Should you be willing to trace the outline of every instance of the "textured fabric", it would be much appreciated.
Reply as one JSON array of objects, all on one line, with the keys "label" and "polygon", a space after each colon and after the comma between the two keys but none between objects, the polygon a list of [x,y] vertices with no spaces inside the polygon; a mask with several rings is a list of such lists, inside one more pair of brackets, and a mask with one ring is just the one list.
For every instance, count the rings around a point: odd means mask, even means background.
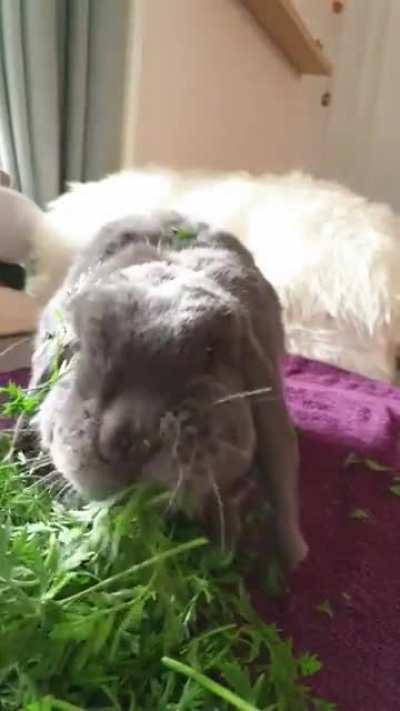
[{"label": "textured fabric", "polygon": [[24,0],[0,0],[0,152],[2,164],[12,176],[14,185],[42,205],[57,196],[65,187],[65,181],[99,178],[119,166],[126,41],[130,0]]},{"label": "textured fabric", "polygon": [[[27,383],[29,378],[29,369],[19,369],[21,370],[12,371],[8,372],[0,373],[0,387],[2,387],[8,383],[13,382],[24,387]],[[0,420],[1,424],[4,421]]]},{"label": "textured fabric", "polygon": [[[389,492],[392,473],[372,471],[361,465],[343,467],[349,453],[378,460],[400,471],[400,390],[365,378],[296,357],[290,357],[285,368],[288,403],[300,433],[301,457],[301,492],[304,528],[311,551],[308,559],[292,577],[289,595],[276,601],[267,600],[264,594],[255,594],[255,601],[260,612],[269,620],[275,621],[285,634],[292,638],[296,649],[317,653],[325,667],[311,682],[316,693],[336,703],[341,711],[395,711],[399,708],[400,686],[398,663],[400,656],[399,616],[400,612],[400,561],[398,547],[398,532],[400,516],[400,499]],[[364,521],[350,516],[357,509],[367,511],[369,517]],[[332,617],[316,609],[327,600],[332,610]]]},{"label": "textured fabric", "polygon": [[[275,603],[266,600],[265,596],[256,595],[259,610],[269,619],[274,619],[285,634],[292,638],[296,648],[317,653],[325,666],[311,683],[315,692],[334,702],[344,711],[395,711],[399,708],[400,678],[398,667],[400,656],[400,560],[398,542],[400,499],[389,492],[393,475],[400,470],[400,390],[332,367],[297,358],[289,358],[285,369],[288,401],[300,434],[301,458],[301,491],[304,531],[310,547],[309,558],[292,577],[289,595]],[[395,472],[371,471],[364,465],[343,466],[350,452],[390,465]],[[333,618],[316,609],[325,600],[330,603]],[[366,521],[351,517],[357,509],[369,513]]]}]

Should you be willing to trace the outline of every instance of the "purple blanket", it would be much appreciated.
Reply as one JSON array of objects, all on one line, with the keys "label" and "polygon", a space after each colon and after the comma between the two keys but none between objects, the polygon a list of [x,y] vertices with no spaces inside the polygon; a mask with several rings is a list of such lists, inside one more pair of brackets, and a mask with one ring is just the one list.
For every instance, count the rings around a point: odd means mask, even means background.
[{"label": "purple blanket", "polygon": [[[400,472],[400,389],[300,358],[289,358],[285,370],[288,400],[293,417],[300,432],[301,460],[301,490],[304,530],[310,546],[310,556],[293,577],[290,596],[273,606],[263,598],[258,600],[260,611],[276,620],[278,624],[293,640],[296,647],[317,653],[325,666],[312,683],[317,694],[335,702],[342,711],[394,711],[400,708],[400,555],[399,550],[400,498],[390,491],[396,471]],[[387,464],[393,472],[370,470],[365,464],[344,466],[350,453]]]},{"label": "purple blanket", "polygon": [[[311,681],[316,693],[336,703],[344,711],[396,711],[400,706],[400,557],[398,549],[398,531],[400,527],[400,498],[390,491],[396,472],[400,470],[400,390],[324,365],[291,356],[285,366],[288,402],[300,434],[301,460],[301,493],[304,530],[310,546],[310,556],[292,578],[290,595],[276,602],[267,601],[263,595],[255,596],[258,609],[269,619],[273,618],[299,649],[316,652],[323,663],[323,670]],[[368,458],[388,465],[393,471],[377,471],[364,464],[344,465],[351,453],[362,459]]]}]

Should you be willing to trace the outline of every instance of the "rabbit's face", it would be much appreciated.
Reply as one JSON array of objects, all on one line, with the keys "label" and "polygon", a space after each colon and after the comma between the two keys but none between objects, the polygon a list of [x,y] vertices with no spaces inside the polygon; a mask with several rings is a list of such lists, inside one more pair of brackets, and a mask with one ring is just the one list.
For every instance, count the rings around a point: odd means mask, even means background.
[{"label": "rabbit's face", "polygon": [[106,283],[88,286],[71,301],[70,316],[78,347],[70,367],[49,394],[38,415],[43,445],[48,448],[58,470],[81,492],[91,498],[100,498],[116,491],[139,479],[158,480],[167,484],[174,492],[187,484],[193,499],[201,506],[213,491],[228,492],[233,485],[247,474],[255,452],[255,437],[250,407],[246,399],[234,396],[246,389],[240,374],[241,340],[240,310],[235,300],[202,276],[171,263],[151,262],[130,267],[114,274]]}]

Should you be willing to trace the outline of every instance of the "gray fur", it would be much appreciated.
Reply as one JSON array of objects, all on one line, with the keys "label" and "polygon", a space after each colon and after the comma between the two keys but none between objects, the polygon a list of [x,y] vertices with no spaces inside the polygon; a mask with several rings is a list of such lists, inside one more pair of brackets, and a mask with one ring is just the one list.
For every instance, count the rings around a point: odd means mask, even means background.
[{"label": "gray fur", "polygon": [[[39,328],[33,362],[32,387],[48,377],[53,357],[63,349],[71,364],[46,398],[36,419],[43,445],[64,477],[88,497],[103,497],[138,479],[163,480],[175,495],[183,491],[190,494],[199,515],[205,518],[213,500],[220,512],[222,500],[228,525],[239,524],[240,514],[234,510],[232,491],[237,483],[247,480],[256,457],[265,477],[265,488],[274,505],[279,542],[289,564],[294,566],[307,554],[298,521],[297,482],[298,455],[296,439],[284,401],[279,364],[283,351],[283,333],[278,298],[256,267],[250,253],[231,235],[209,231],[205,225],[190,225],[179,215],[157,215],[150,218],[133,217],[107,226],[77,259],[61,288],[43,313]],[[236,393],[270,387],[265,397],[230,397]],[[197,240],[180,241],[175,228],[197,232]]]}]

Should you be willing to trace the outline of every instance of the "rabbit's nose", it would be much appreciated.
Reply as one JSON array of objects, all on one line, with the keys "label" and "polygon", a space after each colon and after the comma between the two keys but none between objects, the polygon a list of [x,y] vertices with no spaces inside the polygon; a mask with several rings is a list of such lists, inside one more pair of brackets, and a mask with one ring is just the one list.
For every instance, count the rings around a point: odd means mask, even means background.
[{"label": "rabbit's nose", "polygon": [[107,428],[102,427],[99,434],[98,449],[100,457],[104,462],[111,464],[121,464],[130,463],[137,468],[142,467],[151,456],[154,451],[154,443],[147,439],[144,433],[134,433],[129,424],[125,424],[111,430]]},{"label": "rabbit's nose", "polygon": [[143,466],[154,453],[157,443],[159,417],[157,408],[152,407],[152,402],[138,396],[133,400],[120,398],[101,415],[97,439],[97,447],[100,458],[107,463],[129,464],[135,467]]},{"label": "rabbit's nose", "polygon": [[98,448],[101,459],[108,463],[119,463],[130,460],[134,458],[135,443],[135,439],[131,430],[128,424],[120,425],[116,427],[110,427],[107,423],[100,428],[98,443]]}]

